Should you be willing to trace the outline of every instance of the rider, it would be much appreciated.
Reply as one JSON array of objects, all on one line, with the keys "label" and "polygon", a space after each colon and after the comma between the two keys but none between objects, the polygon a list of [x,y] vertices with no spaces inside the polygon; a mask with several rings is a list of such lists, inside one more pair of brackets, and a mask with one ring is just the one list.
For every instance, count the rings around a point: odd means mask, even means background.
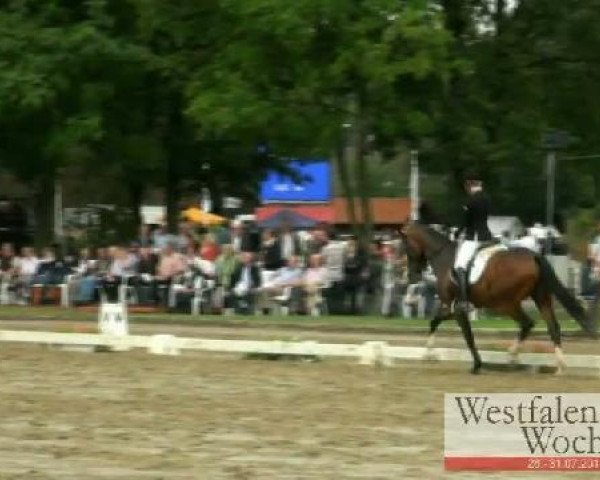
[{"label": "rider", "polygon": [[463,206],[464,213],[463,222],[460,231],[464,232],[464,240],[460,245],[457,252],[454,267],[459,293],[457,306],[465,311],[467,310],[468,302],[468,288],[467,267],[469,262],[475,254],[480,242],[484,242],[489,241],[493,238],[488,226],[488,216],[490,208],[490,201],[483,189],[483,183],[480,178],[473,171],[465,176],[464,183],[464,187],[468,195],[468,199]]}]

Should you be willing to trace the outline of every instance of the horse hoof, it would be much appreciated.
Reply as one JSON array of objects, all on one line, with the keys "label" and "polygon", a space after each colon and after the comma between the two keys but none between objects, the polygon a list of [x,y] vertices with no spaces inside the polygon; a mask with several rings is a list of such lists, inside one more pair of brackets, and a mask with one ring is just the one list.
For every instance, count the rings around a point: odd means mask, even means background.
[{"label": "horse hoof", "polygon": [[482,366],[481,363],[478,363],[474,365],[471,370],[471,374],[475,374],[473,375],[479,374]]},{"label": "horse hoof", "polygon": [[422,360],[426,362],[435,362],[439,360],[439,358],[435,351],[431,349],[427,349],[429,350],[425,352],[422,357]]}]

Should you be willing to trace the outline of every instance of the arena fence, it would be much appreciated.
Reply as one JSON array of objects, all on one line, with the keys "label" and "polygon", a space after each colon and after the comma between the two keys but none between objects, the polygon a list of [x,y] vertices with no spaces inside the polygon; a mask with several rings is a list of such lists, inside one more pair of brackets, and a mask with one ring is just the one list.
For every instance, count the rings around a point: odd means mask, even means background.
[{"label": "arena fence", "polygon": [[[244,340],[198,338],[188,338],[169,335],[116,335],[81,333],[63,333],[55,332],[0,330],[0,342],[21,342],[92,351],[98,349],[122,351],[138,348],[145,349],[151,354],[177,355],[187,350],[249,354],[279,355],[305,357],[340,357],[353,358],[362,364],[392,366],[395,360],[421,360],[425,358],[447,362],[471,362],[471,357],[468,351],[454,348],[436,348],[430,352],[423,347],[397,346],[378,341],[370,341],[360,344],[348,344],[322,343],[314,341]],[[522,353],[519,358],[520,365],[537,369],[556,366],[553,354],[537,353]],[[588,355],[566,355],[567,366],[584,369],[600,375],[600,356]],[[491,351],[481,351],[483,361],[491,364],[506,365],[510,362],[507,352]]]}]

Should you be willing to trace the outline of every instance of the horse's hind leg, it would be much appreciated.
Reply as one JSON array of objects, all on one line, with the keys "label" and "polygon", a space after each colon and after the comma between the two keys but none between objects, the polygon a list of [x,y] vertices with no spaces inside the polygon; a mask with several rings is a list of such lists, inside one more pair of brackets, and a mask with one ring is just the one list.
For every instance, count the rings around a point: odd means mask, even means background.
[{"label": "horse's hind leg", "polygon": [[476,375],[480,371],[482,364],[481,358],[475,344],[474,338],[470,323],[466,312],[460,311],[455,314],[458,323],[461,329],[463,336],[472,355],[473,359],[473,366],[471,372]]},{"label": "horse's hind leg", "polygon": [[522,344],[529,335],[534,325],[533,319],[520,307],[510,315],[518,323],[520,330],[515,340],[508,350],[510,356],[513,363],[517,363],[519,351]]},{"label": "horse's hind leg", "polygon": [[543,317],[547,324],[547,329],[551,339],[554,344],[554,348],[557,364],[557,374],[562,374],[566,364],[561,346],[561,333],[560,326],[556,318],[554,313],[551,294],[543,293],[539,293],[534,296],[535,302]]}]

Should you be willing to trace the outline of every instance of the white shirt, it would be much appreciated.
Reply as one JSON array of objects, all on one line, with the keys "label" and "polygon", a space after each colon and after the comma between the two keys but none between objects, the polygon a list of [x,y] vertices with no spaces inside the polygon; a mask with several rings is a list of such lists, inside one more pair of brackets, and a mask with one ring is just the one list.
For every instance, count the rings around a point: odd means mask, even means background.
[{"label": "white shirt", "polygon": [[292,234],[286,234],[281,237],[281,246],[282,258],[287,259],[294,255],[294,239]]},{"label": "white shirt", "polygon": [[36,273],[38,266],[40,262],[37,257],[23,257],[18,260],[17,267],[21,275],[30,276],[34,275]]}]

